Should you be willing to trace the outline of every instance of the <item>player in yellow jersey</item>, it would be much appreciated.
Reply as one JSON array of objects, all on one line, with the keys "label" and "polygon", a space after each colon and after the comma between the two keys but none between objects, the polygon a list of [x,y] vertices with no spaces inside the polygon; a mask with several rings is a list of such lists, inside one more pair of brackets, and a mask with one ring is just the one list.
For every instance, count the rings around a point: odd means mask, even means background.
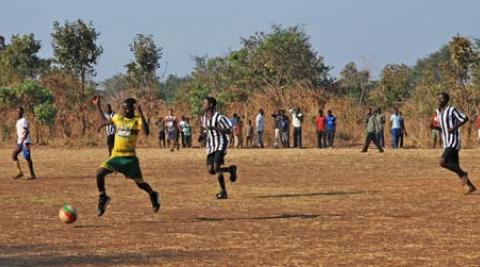
[{"label": "player in yellow jersey", "polygon": [[102,216],[111,200],[109,196],[107,196],[105,188],[105,177],[109,174],[116,172],[124,174],[126,178],[134,180],[138,187],[149,194],[154,212],[158,212],[160,205],[159,196],[148,183],[143,180],[140,165],[135,151],[137,138],[141,131],[148,136],[149,134],[149,127],[145,119],[140,105],[137,106],[139,116],[135,116],[135,108],[136,100],[132,98],[126,99],[122,105],[122,114],[116,114],[110,119],[106,119],[102,110],[100,98],[96,95],[92,101],[97,107],[102,122],[102,126],[113,124],[116,129],[114,146],[111,157],[106,160],[99,168],[96,176],[99,193],[99,199],[97,215]]}]

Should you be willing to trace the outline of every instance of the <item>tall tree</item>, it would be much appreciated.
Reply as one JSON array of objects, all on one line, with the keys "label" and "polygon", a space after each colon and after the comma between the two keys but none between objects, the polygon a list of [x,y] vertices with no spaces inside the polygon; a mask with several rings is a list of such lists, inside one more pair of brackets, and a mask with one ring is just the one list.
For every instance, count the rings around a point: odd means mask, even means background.
[{"label": "tall tree", "polygon": [[414,85],[412,72],[411,68],[404,64],[388,64],[383,68],[381,75],[381,79],[375,90],[372,92],[371,99],[377,103],[383,103],[384,107],[390,107],[401,102],[405,101],[410,97],[414,90]]},{"label": "tall tree", "polygon": [[159,100],[156,96],[155,91],[155,86],[158,80],[156,73],[157,70],[160,66],[160,60],[163,54],[162,51],[162,47],[157,46],[154,41],[152,35],[137,34],[130,46],[130,50],[134,53],[134,61],[132,61],[125,66],[127,69],[127,73],[131,86],[136,89],[136,94],[147,98],[147,108],[146,110],[147,122],[150,122],[153,110]]},{"label": "tall tree", "polygon": [[12,35],[11,42],[9,45],[5,44],[5,40],[0,35],[0,84],[9,85],[7,84],[18,83],[26,79],[33,79],[40,73],[43,66],[49,65],[49,61],[39,58],[37,54],[41,48],[40,41],[35,39],[33,34],[29,34],[27,35]]},{"label": "tall tree", "polygon": [[52,43],[54,51],[54,55],[57,62],[62,65],[65,69],[74,73],[80,78],[80,90],[77,95],[78,99],[79,110],[81,115],[82,127],[81,134],[84,135],[87,127],[86,114],[82,111],[85,104],[86,95],[85,93],[87,75],[95,76],[95,66],[100,56],[103,52],[103,48],[96,43],[100,34],[94,27],[92,22],[86,23],[80,19],[74,22],[67,21],[62,25],[56,21],[53,23],[54,31],[52,34],[53,39]]},{"label": "tall tree", "polygon": [[346,65],[340,73],[340,83],[341,93],[348,95],[348,96],[357,100],[362,103],[364,103],[366,99],[368,91],[369,86],[368,85],[370,77],[370,72],[367,70],[358,70],[356,65],[353,61],[346,64]]}]

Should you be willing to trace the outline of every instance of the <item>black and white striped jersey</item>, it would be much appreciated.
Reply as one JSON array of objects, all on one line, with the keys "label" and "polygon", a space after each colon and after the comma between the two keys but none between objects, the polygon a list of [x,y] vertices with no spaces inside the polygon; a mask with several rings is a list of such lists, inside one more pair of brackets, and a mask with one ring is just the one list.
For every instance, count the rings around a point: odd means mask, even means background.
[{"label": "black and white striped jersey", "polygon": [[[114,124],[110,124],[106,125],[106,134],[109,135],[114,135],[116,131],[115,126]],[[109,114],[108,113],[104,113],[104,115],[107,120],[111,120],[115,114],[115,112],[113,112]]]},{"label": "black and white striped jersey", "polygon": [[215,112],[212,117],[203,116],[201,122],[202,122],[202,126],[207,132],[207,138],[206,147],[208,154],[213,153],[217,151],[222,151],[226,154],[229,141],[229,135],[221,133],[217,130],[210,128],[227,129],[232,129],[232,124],[230,120],[225,116],[217,112]]},{"label": "black and white striped jersey", "polygon": [[443,144],[444,148],[453,148],[459,150],[461,147],[461,136],[459,128],[450,133],[449,129],[458,124],[464,122],[467,118],[467,116],[452,106],[448,106],[441,110],[437,109],[437,113],[439,121],[439,123],[442,133]]}]

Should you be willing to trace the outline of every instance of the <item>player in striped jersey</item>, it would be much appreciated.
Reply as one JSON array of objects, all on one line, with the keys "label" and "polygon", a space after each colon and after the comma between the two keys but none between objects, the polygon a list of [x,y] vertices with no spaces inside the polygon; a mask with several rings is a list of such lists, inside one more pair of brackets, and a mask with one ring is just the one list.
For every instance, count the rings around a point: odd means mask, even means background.
[{"label": "player in striped jersey", "polygon": [[202,126],[207,132],[207,137],[206,146],[208,154],[207,161],[208,172],[212,175],[217,174],[218,180],[221,190],[220,192],[216,194],[217,199],[227,199],[228,197],[223,173],[227,172],[230,173],[230,180],[232,183],[236,181],[237,177],[237,168],[234,164],[228,167],[222,167],[229,143],[229,135],[232,130],[232,125],[230,120],[225,116],[217,112],[216,109],[217,102],[215,98],[211,97],[207,97],[203,103],[204,116],[202,118]]},{"label": "player in striped jersey", "polygon": [[[116,132],[115,125],[111,124],[109,124],[105,126],[107,137],[107,144],[109,152],[109,156],[111,156],[114,145],[115,133]],[[114,113],[110,104],[108,104],[106,105],[107,109],[106,113],[104,113],[104,118],[107,120],[111,120],[115,114],[115,111]],[[99,129],[98,127],[98,133],[102,128],[104,127],[100,127]]]},{"label": "player in striped jersey", "polygon": [[468,188],[467,194],[473,193],[476,189],[475,187],[468,177],[468,173],[461,169],[459,162],[459,151],[461,147],[461,137],[459,129],[461,126],[468,122],[468,117],[452,106],[447,106],[450,98],[448,94],[443,92],[438,95],[438,106],[437,113],[442,134],[444,150],[440,160],[440,165],[444,168],[456,173],[463,182]]}]

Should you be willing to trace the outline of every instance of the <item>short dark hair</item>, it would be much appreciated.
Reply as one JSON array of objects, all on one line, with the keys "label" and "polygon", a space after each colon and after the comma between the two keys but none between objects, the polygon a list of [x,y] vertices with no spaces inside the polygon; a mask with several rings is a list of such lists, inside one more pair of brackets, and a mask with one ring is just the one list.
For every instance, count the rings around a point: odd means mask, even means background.
[{"label": "short dark hair", "polygon": [[204,99],[208,102],[209,106],[210,104],[215,108],[217,104],[217,102],[215,98],[213,97],[209,97],[211,96],[207,97]]},{"label": "short dark hair", "polygon": [[447,100],[447,103],[450,99],[450,98],[449,94],[445,92],[442,92],[438,94],[442,96]]},{"label": "short dark hair", "polygon": [[19,111],[24,112],[24,108],[22,106],[18,106],[18,110],[21,110]]},{"label": "short dark hair", "polygon": [[128,105],[128,106],[132,106],[138,102],[133,98],[126,98],[128,99],[124,100],[124,103]]}]

